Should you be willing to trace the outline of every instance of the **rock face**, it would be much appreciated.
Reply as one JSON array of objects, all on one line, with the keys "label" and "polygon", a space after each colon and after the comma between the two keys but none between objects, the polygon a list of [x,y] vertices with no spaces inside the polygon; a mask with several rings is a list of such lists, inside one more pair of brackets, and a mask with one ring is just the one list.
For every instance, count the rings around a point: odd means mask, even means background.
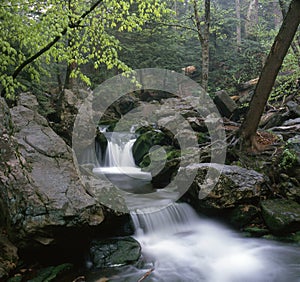
[{"label": "rock face", "polygon": [[[47,121],[37,113],[38,105],[34,96],[28,93],[20,95],[19,105],[11,109],[11,119],[5,102],[1,99],[0,110],[0,146],[1,150],[0,193],[0,206],[3,224],[6,228],[12,241],[19,247],[24,247],[56,243],[58,237],[62,238],[65,231],[69,230],[68,234],[76,236],[76,227],[91,227],[99,225],[104,219],[102,208],[93,197],[88,194],[81,183],[73,164],[71,150],[66,144],[48,125]],[[14,135],[11,134],[14,129]]]},{"label": "rock face", "polygon": [[98,268],[111,267],[124,265],[131,264],[138,261],[141,255],[141,247],[139,243],[131,237],[126,238],[118,238],[92,242],[90,250],[90,256],[93,267]]},{"label": "rock face", "polygon": [[[189,198],[192,204],[199,210],[219,210],[233,208],[239,205],[244,204],[257,203],[265,191],[264,185],[266,181],[265,177],[261,174],[253,170],[249,170],[236,166],[232,166],[209,163],[202,163],[188,166],[184,169],[187,176],[197,170],[197,174],[191,186],[185,196]],[[210,167],[212,171],[212,176],[220,176],[213,188],[209,191],[205,191],[205,187],[201,187]],[[207,178],[207,183],[214,183],[215,179],[211,179]],[[201,195],[205,195],[204,199]]]},{"label": "rock face", "polygon": [[268,227],[273,233],[278,234],[285,234],[300,231],[300,205],[294,201],[283,199],[273,199],[271,200],[266,200],[261,203],[262,213],[264,219]]}]

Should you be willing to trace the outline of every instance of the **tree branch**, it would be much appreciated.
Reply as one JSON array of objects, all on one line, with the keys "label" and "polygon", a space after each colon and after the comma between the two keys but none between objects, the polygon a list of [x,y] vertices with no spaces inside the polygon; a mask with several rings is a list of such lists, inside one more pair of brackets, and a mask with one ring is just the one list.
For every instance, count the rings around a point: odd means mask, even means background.
[{"label": "tree branch", "polygon": [[197,30],[198,36],[201,44],[203,43],[204,39],[201,32],[201,23],[198,10],[197,0],[194,0],[193,3],[195,19]]},{"label": "tree branch", "polygon": [[[64,28],[60,35],[57,36],[50,42],[36,53],[30,57],[18,66],[15,70],[12,75],[12,78],[15,79],[25,67],[34,61],[39,57],[46,52],[53,46],[67,33],[69,27],[70,29],[74,28],[79,27],[82,21],[100,5],[103,0],[98,0],[91,6],[89,10],[85,11],[78,19],[78,20],[73,23],[69,24],[69,26]],[[1,92],[1,96],[4,97],[6,91],[5,87]]]}]

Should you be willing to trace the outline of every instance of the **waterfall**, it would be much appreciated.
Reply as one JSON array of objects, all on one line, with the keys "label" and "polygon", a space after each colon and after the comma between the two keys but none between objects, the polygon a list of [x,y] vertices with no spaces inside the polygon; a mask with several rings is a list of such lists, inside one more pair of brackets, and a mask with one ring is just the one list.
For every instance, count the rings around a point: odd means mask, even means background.
[{"label": "waterfall", "polygon": [[132,148],[136,139],[135,134],[113,133],[107,133],[103,135],[105,135],[108,141],[105,157],[104,164],[105,167],[136,167],[134,159],[132,153]]},{"label": "waterfall", "polygon": [[[236,233],[224,226],[215,222],[200,218],[188,204],[173,204],[159,211],[150,209],[140,210],[130,213],[136,230],[135,236],[142,246],[143,256],[146,261],[148,269],[154,269],[147,281],[164,282],[171,282],[175,281],[182,282],[196,281],[211,282],[268,282],[299,281],[300,273],[300,255],[299,248],[282,245],[269,241],[241,237]],[[136,269],[136,273],[141,273],[140,269]],[[125,281],[137,281],[133,279]]]},{"label": "waterfall", "polygon": [[149,185],[152,178],[151,173],[142,171],[135,163],[132,152],[132,148],[136,140],[136,136],[134,133],[120,132],[110,132],[102,131],[108,142],[103,163],[102,161],[103,165],[99,165],[93,169],[93,173],[98,176],[107,178],[115,185],[119,188],[125,189],[129,192],[140,193],[147,193],[153,191]]}]

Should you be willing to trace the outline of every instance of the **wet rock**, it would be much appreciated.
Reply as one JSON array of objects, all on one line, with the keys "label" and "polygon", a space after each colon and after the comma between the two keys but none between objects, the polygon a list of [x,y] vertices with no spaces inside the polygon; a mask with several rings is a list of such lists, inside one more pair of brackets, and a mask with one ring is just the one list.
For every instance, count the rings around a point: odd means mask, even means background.
[{"label": "wet rock", "polygon": [[125,238],[114,238],[105,240],[97,241],[92,242],[90,249],[90,257],[93,267],[97,268],[112,267],[133,264],[138,261],[141,255],[141,246],[136,240],[131,237]]},{"label": "wet rock", "polygon": [[260,126],[264,127],[265,129],[269,129],[274,127],[282,125],[289,117],[284,111],[279,111],[277,112],[271,112],[266,114],[262,117],[260,122]]},{"label": "wet rock", "polygon": [[286,104],[289,110],[294,117],[300,117],[300,105],[293,101],[288,101]]},{"label": "wet rock", "polygon": [[[185,196],[188,198],[197,210],[218,210],[232,208],[242,204],[257,203],[262,195],[266,192],[265,184],[267,180],[265,176],[253,170],[249,170],[238,166],[233,166],[210,163],[202,163],[198,164],[192,164],[182,169],[187,179],[196,172],[196,175],[191,186]],[[209,168],[210,170],[210,175],[207,175]]]},{"label": "wet rock", "polygon": [[18,258],[17,249],[8,239],[5,235],[0,233],[0,251],[1,249],[0,256],[0,279],[8,276],[10,272],[10,271],[14,270],[18,261]]},{"label": "wet rock", "polygon": [[137,165],[139,165],[142,161],[145,156],[145,155],[149,153],[150,148],[156,145],[162,146],[165,145],[170,145],[174,142],[173,141],[170,137],[163,132],[159,130],[152,130],[144,133],[139,136],[135,142],[132,149],[133,156]]},{"label": "wet rock", "polygon": [[230,97],[226,92],[222,90],[215,93],[215,96],[214,101],[221,115],[229,118],[234,112],[237,108],[237,105]]},{"label": "wet rock", "polygon": [[273,233],[278,234],[286,234],[294,232],[300,231],[300,204],[290,200],[282,199],[273,199],[269,200],[262,201],[261,205],[262,211],[262,215],[268,227]]},{"label": "wet rock", "polygon": [[[32,101],[23,105],[19,104],[11,110],[11,120],[7,124],[7,112],[4,101],[1,102],[0,115],[6,118],[0,120],[0,128],[4,128],[0,135],[0,142],[10,146],[1,162],[0,180],[0,205],[1,213],[4,217],[10,239],[20,247],[40,246],[46,244],[55,244],[59,237],[67,230],[73,230],[75,238],[77,228],[98,226],[104,218],[101,206],[86,190],[82,184],[73,163],[72,151],[66,144],[48,125],[47,121],[37,113],[33,95],[27,93],[20,96],[20,101]],[[14,136],[7,133],[12,123],[14,127]]]},{"label": "wet rock", "polygon": [[233,210],[230,214],[230,223],[234,226],[238,228],[241,228],[249,224],[259,213],[259,211],[257,207],[253,205],[247,205],[243,204],[245,205],[241,205],[233,209]]}]

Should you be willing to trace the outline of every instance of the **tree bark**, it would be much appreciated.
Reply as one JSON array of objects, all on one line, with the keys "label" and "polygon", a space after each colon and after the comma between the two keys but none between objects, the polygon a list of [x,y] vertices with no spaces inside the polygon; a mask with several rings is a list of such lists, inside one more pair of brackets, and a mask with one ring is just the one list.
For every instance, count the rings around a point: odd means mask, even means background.
[{"label": "tree bark", "polygon": [[[293,51],[296,56],[300,57],[300,49],[299,51],[300,45],[300,36],[297,36],[296,40],[295,40],[291,43],[291,47]],[[279,0],[279,4],[283,18],[286,16],[287,12],[287,8],[285,4],[285,1],[281,0]],[[298,64],[300,67],[300,59],[299,57]]]},{"label": "tree bark", "polygon": [[245,27],[245,31],[247,38],[253,31],[254,26],[258,23],[258,0],[251,0],[249,5],[246,17]]},{"label": "tree bark", "polygon": [[196,26],[199,40],[201,45],[202,63],[202,86],[204,90],[207,90],[208,86],[209,68],[209,45],[210,13],[210,0],[205,0],[204,2],[205,6],[204,25],[203,32],[201,27],[201,23],[198,10],[198,4],[197,0],[194,0],[193,2],[195,21]]},{"label": "tree bark", "polygon": [[241,11],[240,0],[235,0],[236,17],[237,18],[236,31],[236,39],[237,47],[237,51],[240,52],[241,44]]},{"label": "tree bark", "polygon": [[210,18],[210,0],[205,0],[205,13],[204,24],[203,39],[204,39],[202,47],[202,86],[205,91],[207,91],[208,87],[209,67],[209,38]]},{"label": "tree bark", "polygon": [[250,102],[249,108],[244,121],[241,126],[240,133],[244,147],[244,149],[248,149],[250,145],[254,150],[256,146],[255,138],[261,116],[265,108],[269,96],[282,63],[296,32],[300,22],[300,0],[292,0],[285,18],[272,46],[262,71],[253,96]]}]

